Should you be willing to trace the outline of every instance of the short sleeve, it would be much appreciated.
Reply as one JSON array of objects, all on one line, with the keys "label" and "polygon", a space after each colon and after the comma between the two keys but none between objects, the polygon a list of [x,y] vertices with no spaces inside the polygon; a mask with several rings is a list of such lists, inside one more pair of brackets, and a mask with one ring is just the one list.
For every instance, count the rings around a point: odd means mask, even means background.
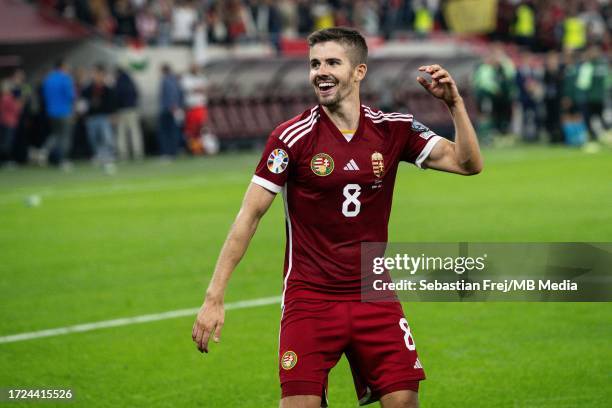
[{"label": "short sleeve", "polygon": [[426,126],[414,119],[413,121],[407,124],[407,130],[404,126],[401,132],[406,141],[402,153],[402,160],[415,164],[417,167],[422,168],[423,163],[430,154],[434,147],[442,138]]},{"label": "short sleeve", "polygon": [[285,144],[279,138],[274,132],[269,138],[263,152],[252,179],[253,183],[257,184],[274,193],[280,192],[287,180],[290,163],[290,157],[289,150]]}]

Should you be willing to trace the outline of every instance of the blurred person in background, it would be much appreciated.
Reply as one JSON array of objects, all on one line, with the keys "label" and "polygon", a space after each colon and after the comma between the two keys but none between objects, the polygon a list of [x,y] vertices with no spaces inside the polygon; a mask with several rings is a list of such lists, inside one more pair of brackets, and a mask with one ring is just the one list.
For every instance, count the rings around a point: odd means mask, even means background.
[{"label": "blurred person in background", "polygon": [[562,49],[579,50],[584,48],[587,43],[587,26],[584,20],[579,17],[578,10],[578,3],[574,0],[567,1],[567,11],[566,16],[562,24]]},{"label": "blurred person in background", "polygon": [[310,33],[315,24],[315,18],[311,11],[311,6],[309,0],[297,0],[297,30],[298,34],[303,35]]},{"label": "blurred person in background", "polygon": [[[355,27],[368,36],[373,36],[378,34],[380,28],[379,23],[380,18],[377,1],[367,0],[358,0],[354,2],[352,17]],[[337,22],[333,23],[337,25]]]},{"label": "blurred person in background", "polygon": [[334,9],[334,22],[339,26],[343,26],[347,27],[354,26],[349,15],[353,15],[352,11],[352,7],[343,7]]},{"label": "blurred person in background", "polygon": [[228,34],[227,41],[228,45],[233,46],[240,42],[250,41],[256,38],[256,28],[251,14],[245,5],[239,0],[227,0],[225,3],[224,16]]},{"label": "blurred person in background", "polygon": [[208,29],[205,18],[201,18],[196,25],[194,31],[194,38],[192,50],[192,57],[194,62],[200,66],[204,66],[209,60],[209,46]]},{"label": "blurred person in background", "polygon": [[280,14],[282,31],[281,36],[288,38],[295,38],[297,35],[297,23],[298,19],[297,12],[297,2],[294,0],[280,0],[276,3]]},{"label": "blurred person in background", "polygon": [[[607,25],[604,17],[603,8],[599,3],[598,0],[586,0],[583,2],[584,10],[579,15],[580,19],[585,23],[586,28],[587,40],[589,44],[601,44],[604,40],[606,35],[610,29]],[[609,8],[609,0],[605,0],[605,2]]]},{"label": "blurred person in background", "polygon": [[79,66],[74,68],[74,80],[77,98],[75,105],[75,110],[73,130],[73,134],[72,153],[74,157],[89,158],[93,157],[93,148],[90,144],[87,133],[86,122],[87,109],[88,105],[83,95],[83,91],[91,83],[91,70],[83,66]]},{"label": "blurred person in background", "polygon": [[28,160],[40,166],[44,165],[47,163],[44,146],[51,133],[51,128],[50,119],[48,115],[44,93],[44,81],[52,69],[49,69],[44,71],[40,78],[33,84],[32,111],[32,126],[28,135]]},{"label": "blurred person in background", "polygon": [[128,0],[117,0],[111,3],[112,7],[112,14],[116,22],[115,35],[122,39],[134,39],[138,38],[138,32],[136,22],[136,15],[133,4]]},{"label": "blurred person in background", "polygon": [[183,95],[179,79],[173,72],[170,64],[163,64],[161,69],[162,76],[159,88],[159,100],[160,110],[159,115],[158,138],[161,158],[164,160],[173,159],[177,154],[181,136],[179,124],[184,119],[183,102]]},{"label": "blurred person in background", "polygon": [[511,38],[511,32],[513,28],[512,26],[514,21],[514,6],[511,0],[499,0],[497,3],[497,9],[495,29],[489,34],[489,38],[494,41],[498,41],[509,42]]},{"label": "blurred person in background", "polygon": [[536,15],[535,8],[531,0],[522,0],[515,10],[514,20],[512,30],[516,43],[520,45],[525,46],[532,50],[533,50],[535,45],[536,25]]},{"label": "blurred person in background", "polygon": [[537,51],[544,52],[542,51],[558,50],[560,46],[560,42],[562,34],[562,24],[565,17],[565,10],[563,4],[555,0],[542,0],[539,4],[540,6],[536,13],[536,19],[537,23],[536,32],[536,42],[535,47]]},{"label": "blurred person in background", "polygon": [[117,136],[116,143],[118,156],[120,160],[128,160],[130,156],[130,151],[134,160],[141,160],[144,156],[144,145],[139,113],[138,109],[139,99],[139,93],[138,88],[126,69],[117,66],[116,71],[115,89],[114,90],[117,103]]},{"label": "blurred person in background", "polygon": [[15,135],[14,146],[13,152],[15,161],[23,163],[27,162],[28,156],[28,148],[30,141],[30,136],[34,131],[33,126],[35,104],[32,86],[28,83],[24,69],[18,68],[14,72],[9,81],[12,93],[21,102],[21,110]]},{"label": "blurred person in background", "polygon": [[86,113],[85,124],[89,142],[94,154],[93,159],[93,164],[101,164],[106,172],[112,173],[115,169],[114,164],[115,154],[114,134],[111,119],[111,115],[116,111],[116,102],[113,90],[109,85],[106,68],[101,64],[97,64],[93,70],[93,75],[91,83],[82,91],[82,96],[86,103]]},{"label": "blurred person in background", "polygon": [[512,116],[512,106],[515,95],[515,85],[516,71],[512,62],[498,45],[492,50],[486,55],[484,61],[476,68],[473,78],[476,93],[476,97],[480,113],[484,115],[486,120],[490,120],[490,125],[498,134],[503,135],[508,133]]},{"label": "blurred person in background", "polygon": [[173,20],[173,8],[174,4],[173,0],[158,0],[152,4],[152,8],[157,19],[157,37],[156,42],[158,46],[168,46],[172,43]]},{"label": "blurred person in background", "polygon": [[172,9],[171,34],[172,42],[176,45],[184,45],[191,46],[192,44],[195,25],[198,20],[198,16],[197,11],[193,2],[189,0],[179,0]]},{"label": "blurred person in background", "polygon": [[21,100],[14,95],[11,84],[8,80],[1,82],[0,107],[0,165],[3,167],[14,167],[13,150],[16,132],[21,112],[22,106]]},{"label": "blurred person in background", "polygon": [[36,158],[41,164],[45,164],[49,154],[53,153],[57,159],[58,164],[65,170],[70,170],[71,166],[70,162],[66,160],[72,144],[73,114],[74,104],[76,99],[74,82],[71,76],[68,72],[68,67],[64,60],[60,60],[56,62],[55,67],[45,78],[42,84],[42,93],[47,115],[50,121],[51,131],[40,153]]},{"label": "blurred person in background", "polygon": [[400,25],[401,21],[402,7],[402,0],[391,0],[383,2],[381,11],[382,29],[382,34],[386,40],[392,39],[395,32]]},{"label": "blurred person in background", "polygon": [[95,27],[103,34],[110,36],[114,34],[117,26],[116,22],[110,11],[109,4],[108,0],[89,0],[90,8],[93,16],[94,22]]},{"label": "blurred person in background", "polygon": [[250,10],[251,12],[258,38],[263,41],[269,41],[279,56],[281,52],[281,36],[283,25],[282,16],[278,7],[274,2],[274,0],[261,0],[252,5]]},{"label": "blurred person in background", "polygon": [[577,83],[578,69],[578,65],[576,61],[576,53],[571,49],[565,49],[563,52],[563,63],[561,68],[563,81],[562,84],[562,108],[564,113],[574,115],[579,112]]},{"label": "blurred person in background", "polygon": [[312,3],[307,2],[306,4],[307,12],[311,15],[313,19],[314,29],[317,30],[327,28],[334,26],[334,18],[332,6],[328,2],[324,0],[318,0]]},{"label": "blurred person in background", "polygon": [[414,20],[413,29],[418,35],[426,37],[433,31],[434,27],[434,19],[435,11],[432,10],[434,6],[430,5],[431,1],[421,0],[416,0],[413,2]]},{"label": "blurred person in background", "polygon": [[539,107],[543,97],[544,92],[542,83],[543,81],[543,73],[537,62],[535,56],[528,52],[525,52],[521,55],[522,61],[518,68],[516,77],[519,100],[522,112],[522,125],[521,134],[524,141],[531,142],[538,141],[539,137],[540,121]]},{"label": "blurred person in background", "polygon": [[499,124],[494,116],[494,105],[500,90],[499,82],[497,76],[496,62],[493,55],[487,54],[479,65],[475,69],[472,79],[479,116],[478,124],[479,128],[479,136],[485,138],[484,142],[488,143],[493,129],[500,131]]},{"label": "blurred person in background", "polygon": [[197,154],[203,153],[202,141],[202,131],[208,115],[206,90],[207,88],[207,79],[198,65],[193,62],[189,71],[182,76],[181,81],[182,90],[185,102],[185,109],[184,132],[186,139],[187,146],[192,153]]},{"label": "blurred person in background", "polygon": [[563,143],[563,137],[561,123],[561,103],[563,80],[560,63],[560,58],[558,52],[554,51],[550,51],[547,55],[545,60],[544,83],[545,122],[546,129],[550,143]]},{"label": "blurred person in background", "polygon": [[228,41],[228,30],[223,20],[224,16],[223,9],[220,3],[213,3],[208,9],[205,14],[204,22],[205,22],[208,32],[208,39],[210,43],[219,44],[226,44]]},{"label": "blurred person in background", "polygon": [[150,46],[155,45],[158,35],[158,20],[153,11],[152,8],[146,7],[139,11],[136,17],[136,24],[138,32],[139,38],[146,44]]},{"label": "blurred person in background", "polygon": [[511,58],[506,53],[500,43],[494,46],[496,76],[499,84],[499,92],[494,100],[494,105],[493,110],[497,125],[497,127],[501,134],[507,134],[510,128],[513,112],[513,104],[517,97],[516,78],[516,68]]},{"label": "blurred person in background", "polygon": [[572,145],[582,145],[584,142],[586,128],[580,112],[579,98],[577,85],[578,69],[578,64],[576,61],[576,52],[571,49],[566,48],[563,53],[562,76],[563,80],[562,87],[561,105],[562,109],[562,126],[564,139],[565,143]]},{"label": "blurred person in background", "polygon": [[591,143],[599,141],[599,137],[598,133],[593,126],[593,119],[597,119],[604,130],[608,130],[609,126],[604,115],[604,104],[610,86],[609,75],[609,68],[607,58],[602,54],[599,46],[593,45],[584,52],[584,59],[578,69],[576,81],[577,95],[579,105],[582,116],[588,131]]},{"label": "blurred person in background", "polygon": [[32,88],[26,80],[26,75],[24,70],[18,67],[14,72],[9,81],[12,91],[15,96],[23,101],[29,100],[32,96]]}]

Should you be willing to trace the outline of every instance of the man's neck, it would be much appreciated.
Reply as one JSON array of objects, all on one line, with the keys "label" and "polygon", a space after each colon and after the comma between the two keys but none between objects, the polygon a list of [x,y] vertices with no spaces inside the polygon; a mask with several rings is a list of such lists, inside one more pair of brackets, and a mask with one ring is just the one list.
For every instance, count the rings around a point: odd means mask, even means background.
[{"label": "man's neck", "polygon": [[360,112],[360,103],[358,97],[352,100],[346,100],[336,106],[322,106],[325,112],[338,129],[357,129],[359,124]]}]

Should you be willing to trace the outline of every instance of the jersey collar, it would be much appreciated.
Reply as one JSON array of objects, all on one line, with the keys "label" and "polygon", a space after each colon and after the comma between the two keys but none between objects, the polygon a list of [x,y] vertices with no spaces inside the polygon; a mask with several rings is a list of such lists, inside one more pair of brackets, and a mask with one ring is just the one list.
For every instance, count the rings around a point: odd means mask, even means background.
[{"label": "jersey collar", "polygon": [[361,135],[363,132],[364,123],[365,119],[364,107],[360,104],[360,112],[359,123],[357,128],[351,140],[347,141],[343,134],[329,117],[321,105],[319,105],[319,109],[321,121],[326,124],[334,135],[335,138],[341,142],[347,144],[354,143],[361,139]]}]

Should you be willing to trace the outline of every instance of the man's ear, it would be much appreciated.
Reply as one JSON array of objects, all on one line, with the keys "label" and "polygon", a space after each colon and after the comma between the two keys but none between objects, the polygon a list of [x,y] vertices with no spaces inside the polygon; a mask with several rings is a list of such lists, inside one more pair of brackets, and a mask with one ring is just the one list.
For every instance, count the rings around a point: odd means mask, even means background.
[{"label": "man's ear", "polygon": [[364,79],[367,72],[367,65],[362,63],[363,64],[359,64],[354,68],[354,72],[357,83],[358,82],[362,81]]}]

